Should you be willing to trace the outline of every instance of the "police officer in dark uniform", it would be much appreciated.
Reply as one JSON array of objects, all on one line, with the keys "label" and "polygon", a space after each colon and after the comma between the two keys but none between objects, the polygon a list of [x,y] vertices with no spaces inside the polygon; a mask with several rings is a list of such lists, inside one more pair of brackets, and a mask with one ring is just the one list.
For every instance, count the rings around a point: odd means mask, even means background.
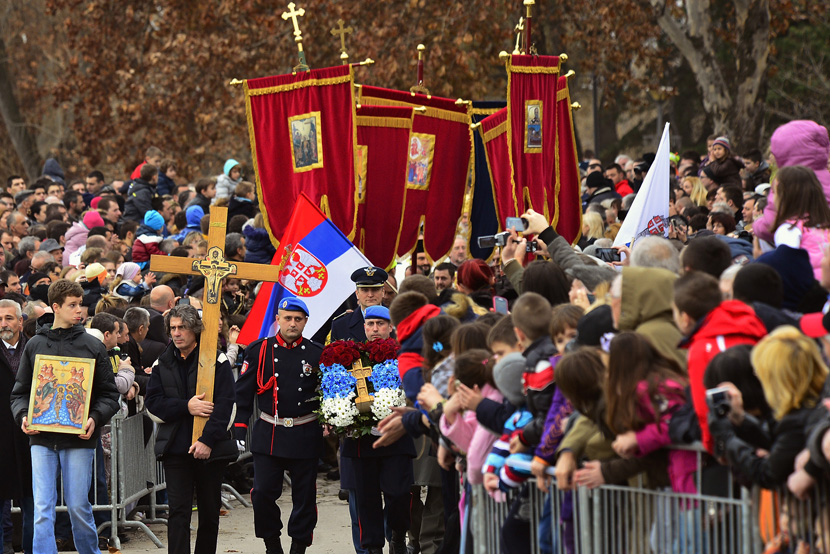
[{"label": "police officer in dark uniform", "polygon": [[267,554],[283,554],[280,539],[282,524],[276,500],[281,496],[285,470],[291,475],[293,508],[288,524],[288,534],[292,539],[290,554],[303,554],[312,541],[312,533],[317,521],[316,502],[317,461],[323,450],[322,429],[313,411],[319,408],[317,389],[319,385],[318,369],[322,346],[302,337],[303,330],[308,320],[308,307],[298,298],[288,298],[281,301],[278,308],[276,336],[256,341],[248,347],[236,386],[237,411],[234,425],[237,440],[244,440],[255,397],[261,414],[253,429],[251,448],[254,467],[254,483],[251,495],[254,512],[255,535],[265,540]]},{"label": "police officer in dark uniform", "polygon": [[387,272],[381,268],[371,266],[358,269],[351,274],[351,279],[356,285],[356,296],[358,304],[358,309],[341,315],[333,320],[328,342],[339,340],[351,340],[364,343],[367,339],[364,329],[364,312],[370,306],[381,305],[384,292],[384,285],[388,278]]},{"label": "police officer in dark uniform", "polygon": [[[345,478],[347,466],[351,483],[349,500],[353,526],[353,539],[356,551],[363,551],[369,554],[381,554],[387,535],[390,543],[390,554],[406,554],[405,536],[410,526],[411,487],[414,481],[412,461],[416,454],[412,438],[408,434],[389,446],[373,449],[373,444],[380,436],[372,434],[356,438],[343,437],[341,453],[341,466]],[[381,306],[369,306],[365,312],[365,329],[371,339],[388,339],[391,333],[391,327],[388,308]],[[354,535],[357,526],[357,536]]]}]

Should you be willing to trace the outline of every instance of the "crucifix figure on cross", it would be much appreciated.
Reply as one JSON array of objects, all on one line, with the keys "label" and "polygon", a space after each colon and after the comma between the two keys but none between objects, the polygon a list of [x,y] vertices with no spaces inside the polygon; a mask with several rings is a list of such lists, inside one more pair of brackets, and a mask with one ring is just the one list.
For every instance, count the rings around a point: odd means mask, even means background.
[{"label": "crucifix figure on cross", "polygon": [[[204,327],[199,344],[199,359],[196,391],[197,395],[205,393],[204,401],[213,401],[213,393],[220,318],[222,280],[229,275],[242,279],[273,282],[279,282],[280,270],[279,266],[238,262],[228,263],[224,257],[227,211],[225,207],[211,206],[207,256],[202,260],[195,260],[188,258],[153,255],[150,261],[150,271],[191,275],[201,275],[205,277],[205,285],[202,318]],[[208,418],[197,416],[194,418],[193,435],[193,443],[200,438]]]}]

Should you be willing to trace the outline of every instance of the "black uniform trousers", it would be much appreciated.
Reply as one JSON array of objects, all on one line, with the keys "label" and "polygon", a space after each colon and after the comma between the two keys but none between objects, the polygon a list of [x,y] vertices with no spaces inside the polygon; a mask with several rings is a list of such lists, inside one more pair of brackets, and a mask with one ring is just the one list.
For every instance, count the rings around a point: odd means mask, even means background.
[{"label": "black uniform trousers", "polygon": [[384,499],[386,504],[386,525],[393,536],[404,538],[410,525],[410,509],[411,497],[410,488],[412,480],[411,457],[406,455],[358,458],[352,460],[354,483],[353,490],[357,505],[361,547],[383,547],[385,543],[384,520]]},{"label": "black uniform trousers", "polygon": [[192,515],[192,502],[194,490],[196,494],[198,511],[198,526],[194,554],[215,554],[220,520],[222,477],[228,464],[227,460],[206,461],[194,459],[192,455],[168,455],[164,456],[163,461],[166,477],[169,508],[168,531],[168,553],[173,554],[190,554],[190,526]]},{"label": "black uniform trousers", "polygon": [[317,520],[316,495],[317,459],[293,458],[279,457],[253,452],[254,482],[251,496],[254,512],[255,535],[260,538],[267,539],[280,536],[282,528],[281,511],[275,500],[281,497],[285,471],[290,472],[293,508],[288,523],[288,534],[295,542],[307,545],[312,544],[312,536]]}]

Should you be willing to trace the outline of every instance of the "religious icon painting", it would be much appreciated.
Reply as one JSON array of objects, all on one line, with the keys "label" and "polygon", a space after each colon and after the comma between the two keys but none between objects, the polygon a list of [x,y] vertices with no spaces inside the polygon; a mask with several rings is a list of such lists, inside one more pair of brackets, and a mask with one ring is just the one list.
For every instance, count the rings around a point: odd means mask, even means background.
[{"label": "religious icon painting", "polygon": [[287,118],[291,137],[291,144],[294,173],[304,172],[323,167],[322,137],[321,128],[321,112],[317,111]]},{"label": "religious icon painting", "polygon": [[542,152],[542,100],[527,100],[525,103],[525,116],[524,153]]},{"label": "religious icon painting", "polygon": [[355,165],[357,177],[357,203],[360,204],[365,203],[368,155],[368,145],[355,145]]},{"label": "religious icon painting", "polygon": [[433,162],[435,139],[435,135],[420,133],[412,133],[410,136],[410,142],[407,165],[407,188],[422,190],[428,190]]},{"label": "religious icon painting", "polygon": [[87,358],[68,358],[39,354],[35,357],[34,370],[28,415],[28,425],[30,429],[42,431],[83,435],[83,428],[88,418],[91,396],[92,379],[96,360]]}]

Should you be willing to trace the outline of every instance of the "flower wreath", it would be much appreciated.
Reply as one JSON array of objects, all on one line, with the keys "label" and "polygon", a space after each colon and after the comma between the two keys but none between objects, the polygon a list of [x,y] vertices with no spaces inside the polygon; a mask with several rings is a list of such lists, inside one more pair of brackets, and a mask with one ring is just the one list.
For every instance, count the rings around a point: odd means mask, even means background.
[{"label": "flower wreath", "polygon": [[[378,422],[393,412],[391,408],[405,405],[405,397],[401,384],[396,356],[399,348],[397,341],[393,339],[378,339],[367,343],[348,341],[335,341],[325,347],[320,357],[321,384],[319,392],[320,400],[320,408],[317,413],[321,423],[332,426],[338,434],[349,434],[353,436],[369,435]],[[357,361],[365,368],[371,368],[372,372],[366,379],[367,391],[373,398],[370,409],[362,412],[356,403],[357,392],[357,380],[350,370]]]}]

